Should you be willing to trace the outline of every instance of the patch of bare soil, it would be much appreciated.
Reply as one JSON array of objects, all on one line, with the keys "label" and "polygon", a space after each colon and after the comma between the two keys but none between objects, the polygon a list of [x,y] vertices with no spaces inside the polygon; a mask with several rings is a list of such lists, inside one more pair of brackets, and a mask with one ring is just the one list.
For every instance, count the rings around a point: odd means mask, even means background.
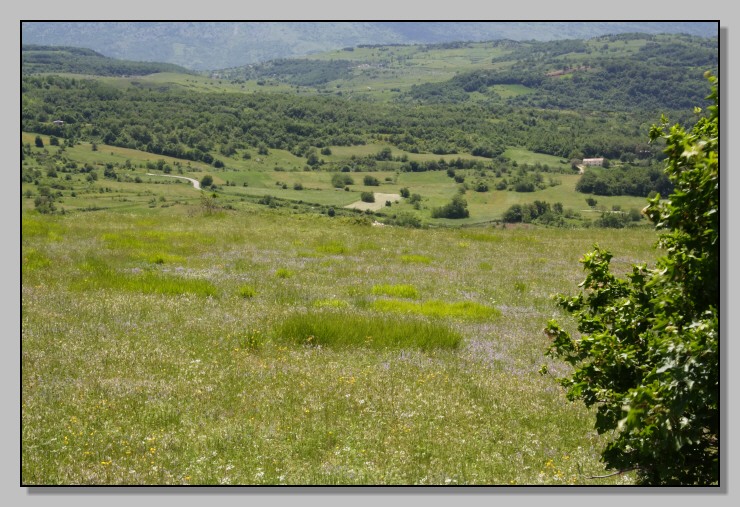
[{"label": "patch of bare soil", "polygon": [[361,201],[357,201],[344,207],[348,208],[364,210],[371,210],[375,211],[381,209],[385,206],[386,201],[393,203],[400,201],[401,197],[399,194],[375,193],[374,192],[375,202],[371,203]]}]

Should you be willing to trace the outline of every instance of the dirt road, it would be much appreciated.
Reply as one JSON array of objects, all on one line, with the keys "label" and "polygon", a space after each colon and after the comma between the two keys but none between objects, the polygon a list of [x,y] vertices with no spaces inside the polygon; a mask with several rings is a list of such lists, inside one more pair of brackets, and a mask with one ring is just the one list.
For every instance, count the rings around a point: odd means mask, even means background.
[{"label": "dirt road", "polygon": [[191,182],[193,185],[195,189],[200,189],[200,185],[199,181],[195,179],[182,176],[159,174],[146,173],[148,174],[146,175],[153,176],[158,176],[169,177],[187,180]]}]

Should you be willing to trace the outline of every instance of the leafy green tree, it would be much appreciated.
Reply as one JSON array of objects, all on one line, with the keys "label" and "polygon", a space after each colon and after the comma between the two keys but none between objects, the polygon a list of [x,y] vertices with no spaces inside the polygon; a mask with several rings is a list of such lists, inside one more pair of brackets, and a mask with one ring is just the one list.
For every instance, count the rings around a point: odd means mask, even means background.
[{"label": "leafy green tree", "polygon": [[200,181],[201,188],[202,187],[208,187],[213,185],[213,177],[210,175],[204,175]]},{"label": "leafy green tree", "polygon": [[664,116],[661,126],[652,126],[650,140],[665,139],[666,171],[675,188],[667,200],[649,199],[646,214],[661,233],[658,244],[666,253],[651,270],[645,265],[634,265],[626,280],[615,277],[608,268],[612,255],[597,246],[581,260],[588,274],[581,285],[585,292],[573,297],[555,296],[559,305],[575,316],[581,336],[576,339],[551,320],[545,331],[553,341],[547,354],[564,360],[575,368],[570,376],[559,379],[571,400],[581,399],[587,406],[597,406],[595,430],[614,435],[601,454],[606,467],[618,471],[636,470],[638,482],[647,485],[718,485],[719,478],[719,205],[718,154],[718,109],[717,78],[708,74],[712,92],[708,98],[712,104],[689,132],[677,124],[669,128]]},{"label": "leafy green tree", "polygon": [[332,185],[336,188],[342,188],[348,185],[354,184],[353,178],[347,174],[335,173],[332,176],[331,181]]},{"label": "leafy green tree", "polygon": [[448,218],[452,219],[467,218],[469,217],[469,211],[467,207],[467,201],[459,194],[452,198],[451,202],[441,207],[435,208],[432,211],[432,218]]}]

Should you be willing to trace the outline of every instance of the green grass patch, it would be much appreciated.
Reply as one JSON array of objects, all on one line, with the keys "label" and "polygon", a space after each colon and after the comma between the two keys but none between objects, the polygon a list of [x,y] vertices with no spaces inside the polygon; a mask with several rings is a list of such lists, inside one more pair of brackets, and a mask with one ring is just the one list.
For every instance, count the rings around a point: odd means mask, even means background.
[{"label": "green grass patch", "polygon": [[71,288],[81,291],[96,290],[120,290],[130,292],[138,292],[148,294],[179,295],[190,294],[202,297],[217,297],[219,293],[217,288],[207,280],[187,279],[175,276],[171,276],[151,271],[133,270],[129,272],[124,272],[115,270],[99,259],[90,258],[79,267],[83,273],[83,278],[72,283]]},{"label": "green grass patch", "polygon": [[419,291],[413,285],[377,285],[372,288],[372,295],[381,295],[404,298],[417,299],[420,297]]},{"label": "green grass patch", "polygon": [[238,288],[237,293],[239,297],[246,299],[252,298],[256,296],[256,290],[252,287],[248,285],[243,285]]},{"label": "green grass patch", "polygon": [[172,264],[183,263],[185,260],[185,258],[181,256],[164,253],[154,253],[147,256],[147,262],[154,264]]},{"label": "green grass patch", "polygon": [[283,321],[274,332],[278,340],[295,344],[316,345],[335,348],[362,347],[377,349],[418,349],[422,350],[443,349],[456,349],[460,344],[463,336],[438,323],[431,323],[414,320],[401,320],[379,316],[367,316],[348,313],[309,312],[305,314],[294,314]]},{"label": "green grass patch", "polygon": [[62,233],[62,227],[49,219],[42,220],[38,220],[34,218],[23,216],[21,225],[22,237],[27,238],[45,236],[51,239],[58,239]]},{"label": "green grass patch", "polygon": [[467,231],[463,230],[460,235],[462,238],[480,242],[498,242],[502,241],[502,236],[499,236],[486,233],[480,232]]},{"label": "green grass patch", "polygon": [[419,255],[401,255],[401,261],[406,264],[410,263],[429,264],[433,261],[430,257]]},{"label": "green grass patch", "polygon": [[500,316],[500,311],[494,308],[470,301],[450,303],[438,300],[433,300],[422,302],[414,302],[398,300],[377,300],[370,306],[375,310],[383,312],[387,312],[411,314],[418,314],[431,317],[446,318],[456,318],[470,320],[481,320],[492,319]]},{"label": "green grass patch", "polygon": [[337,309],[342,308],[347,308],[350,304],[343,300],[333,299],[325,299],[321,300],[314,301],[313,306],[317,308],[333,308]]},{"label": "green grass patch", "polygon": [[294,272],[285,268],[280,268],[276,270],[275,275],[277,277],[283,279],[292,278],[290,277],[294,276]]},{"label": "green grass patch", "polygon": [[316,247],[315,250],[318,253],[329,255],[340,255],[348,253],[348,249],[340,242],[336,241],[331,241],[326,243],[321,244]]},{"label": "green grass patch", "polygon": [[51,265],[51,260],[43,253],[33,248],[29,248],[23,252],[22,259],[22,267],[23,273],[45,268]]}]

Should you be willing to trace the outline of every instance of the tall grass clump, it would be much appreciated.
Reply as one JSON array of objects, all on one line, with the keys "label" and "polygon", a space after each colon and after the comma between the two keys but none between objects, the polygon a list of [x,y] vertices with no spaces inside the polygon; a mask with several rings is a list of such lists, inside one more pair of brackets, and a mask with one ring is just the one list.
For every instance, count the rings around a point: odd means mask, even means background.
[{"label": "tall grass clump", "polygon": [[275,330],[276,340],[295,344],[314,345],[336,348],[364,347],[376,349],[417,349],[421,350],[444,349],[456,349],[462,341],[462,335],[440,324],[411,319],[403,320],[378,316],[368,316],[339,312],[334,313],[311,311],[310,312],[293,314],[284,320]]},{"label": "tall grass clump", "polygon": [[409,263],[430,264],[432,259],[426,256],[420,255],[402,255],[401,258],[402,263],[409,264]]},{"label": "tall grass clump", "polygon": [[286,279],[292,277],[294,274],[294,272],[285,268],[280,268],[275,271],[275,275],[277,278]]},{"label": "tall grass clump", "polygon": [[347,247],[340,242],[336,241],[331,241],[326,243],[321,244],[315,247],[315,251],[318,253],[328,255],[340,255],[348,253]]},{"label": "tall grass clump", "polygon": [[248,299],[252,298],[256,296],[256,290],[251,286],[247,285],[243,285],[238,288],[237,294],[238,292],[239,297],[246,299]]},{"label": "tall grass clump", "polygon": [[411,285],[402,284],[400,285],[375,285],[372,289],[372,295],[381,295],[404,298],[414,299],[418,299],[420,295],[417,289]]}]

